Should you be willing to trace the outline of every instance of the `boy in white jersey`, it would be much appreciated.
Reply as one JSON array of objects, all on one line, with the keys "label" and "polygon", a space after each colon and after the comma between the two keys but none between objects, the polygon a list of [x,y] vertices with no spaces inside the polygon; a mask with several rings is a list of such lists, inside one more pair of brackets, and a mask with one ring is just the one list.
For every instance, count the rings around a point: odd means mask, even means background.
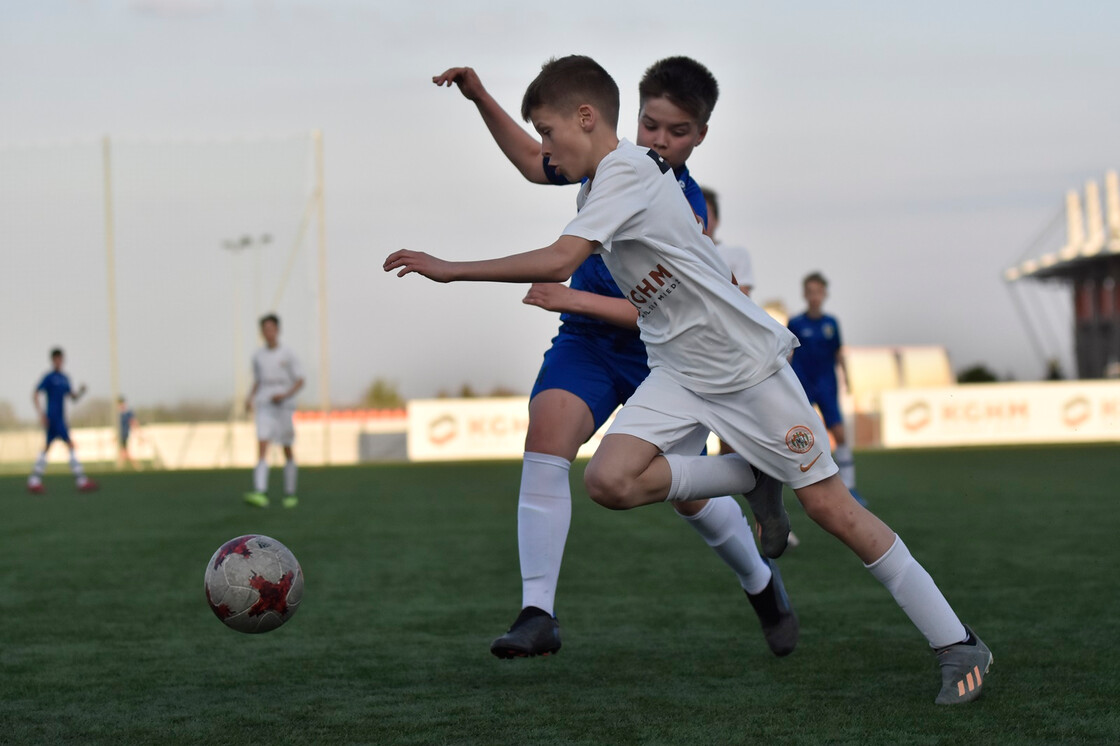
[{"label": "boy in white jersey", "polygon": [[[464,280],[511,282],[562,281],[592,252],[600,252],[618,285],[638,310],[640,328],[652,371],[621,411],[585,471],[585,482],[592,499],[618,510],[666,500],[688,500],[751,490],[757,474],[747,460],[794,488],[808,515],[851,548],[895,599],[937,652],[943,678],[937,704],[960,704],[979,697],[992,656],[983,642],[961,623],[933,581],[890,528],[853,499],[840,480],[827,448],[827,435],[786,361],[797,340],[730,283],[730,270],[701,231],[660,156],[616,137],[618,94],[608,74],[589,58],[574,56],[548,62],[526,92],[521,112],[542,137],[542,153],[569,180],[589,179],[578,196],[580,211],[557,241],[544,248],[490,260],[449,263],[421,252],[399,251],[387,256],[383,269],[403,275],[416,272],[439,282]],[[738,454],[712,457],[663,453],[700,426],[711,430],[735,447]],[[772,509],[782,512],[779,493]]]},{"label": "boy in white jersey", "polygon": [[304,374],[298,358],[291,350],[279,344],[279,318],[274,314],[268,314],[260,319],[260,330],[266,344],[254,354],[252,361],[254,383],[245,402],[247,412],[255,409],[255,420],[258,437],[258,462],[253,471],[253,491],[245,494],[245,502],[257,507],[268,507],[267,491],[269,466],[267,460],[268,447],[272,441],[282,445],[285,458],[283,473],[284,489],[283,506],[290,509],[297,506],[297,466],[293,453],[295,396],[304,384]]}]

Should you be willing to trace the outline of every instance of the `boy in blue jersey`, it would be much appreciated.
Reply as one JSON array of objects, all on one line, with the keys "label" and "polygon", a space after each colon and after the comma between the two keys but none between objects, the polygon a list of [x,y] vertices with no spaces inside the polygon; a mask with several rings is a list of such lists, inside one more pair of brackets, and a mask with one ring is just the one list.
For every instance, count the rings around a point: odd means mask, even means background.
[{"label": "boy in blue jersey", "polygon": [[[599,255],[591,255],[573,272],[569,287],[556,283],[533,283],[523,302],[560,313],[561,327],[548,350],[531,393],[529,421],[518,506],[518,541],[523,588],[522,611],[506,634],[493,641],[490,651],[499,658],[547,655],[560,649],[559,626],[554,613],[555,594],[571,514],[570,465],[578,450],[649,374],[646,351],[637,331],[635,308],[623,297]],[[718,97],[718,84],[706,67],[687,57],[672,57],[658,61],[646,71],[639,86],[640,104],[637,144],[658,152],[672,168],[678,184],[701,223],[707,220],[707,210],[702,192],[687,170],[686,160],[707,134],[709,118]],[[771,651],[780,656],[792,653],[798,636],[798,623],[775,565],[762,560],[737,501],[725,496],[706,501],[674,504],[678,512],[734,572],[758,616]],[[470,67],[457,67],[432,78],[437,85],[457,85],[464,96],[475,103],[494,140],[514,166],[532,183],[564,185],[571,183],[542,156],[541,145],[497,104]],[[701,454],[707,433],[700,433],[680,445],[681,453]],[[758,491],[780,489],[780,484],[767,479]]]},{"label": "boy in blue jersey", "polygon": [[134,470],[140,469],[134,461],[128,448],[129,440],[134,430],[139,430],[139,423],[134,411],[126,402],[123,396],[118,398],[118,424],[119,446],[117,462],[117,469],[122,468],[125,463]]},{"label": "boy in blue jersey", "polygon": [[[521,112],[542,138],[541,151],[566,178],[584,181],[577,199],[577,215],[550,245],[493,259],[451,262],[419,251],[401,250],[388,255],[382,268],[401,277],[415,272],[438,282],[561,282],[592,254],[601,254],[612,276],[634,305],[651,372],[621,409],[585,471],[585,484],[593,501],[619,511],[657,502],[697,500],[755,488],[759,480],[758,465],[793,488],[808,516],[845,544],[884,587],[936,653],[942,676],[937,705],[962,705],[981,696],[993,657],[989,648],[957,616],[933,580],[891,528],[850,496],[824,443],[828,435],[787,362],[797,339],[728,281],[731,273],[681,197],[669,165],[652,149],[638,146],[617,137],[618,90],[608,73],[588,57],[572,56],[548,61],[525,92]],[[698,431],[711,429],[743,455],[708,457],[673,452],[672,448]],[[765,497],[780,512],[781,491]]]},{"label": "boy in blue jersey", "polygon": [[[48,451],[53,441],[59,439],[68,446],[70,453],[69,465],[79,491],[88,493],[98,489],[97,483],[87,477],[81,464],[76,457],[75,447],[70,437],[65,417],[65,401],[67,397],[76,402],[85,394],[86,388],[84,384],[75,391],[71,387],[69,379],[62,369],[64,362],[64,353],[59,347],[50,352],[52,368],[42,379],[32,394],[32,400],[40,421],[46,432],[46,445],[36,461],[28,481],[28,490],[34,494],[45,494],[42,477],[46,469]],[[40,401],[40,392],[45,396],[45,410]]]},{"label": "boy in blue jersey", "polygon": [[844,424],[839,405],[839,393],[836,366],[841,368],[846,386],[848,381],[839,326],[835,318],[823,312],[823,304],[827,297],[827,280],[817,271],[805,277],[803,281],[803,294],[808,307],[805,312],[788,320],[788,327],[801,344],[793,353],[791,365],[802,385],[810,402],[819,408],[826,427],[837,445],[834,455],[842,481],[856,499],[862,503],[863,499],[856,491],[855,467],[851,447],[847,444]]}]

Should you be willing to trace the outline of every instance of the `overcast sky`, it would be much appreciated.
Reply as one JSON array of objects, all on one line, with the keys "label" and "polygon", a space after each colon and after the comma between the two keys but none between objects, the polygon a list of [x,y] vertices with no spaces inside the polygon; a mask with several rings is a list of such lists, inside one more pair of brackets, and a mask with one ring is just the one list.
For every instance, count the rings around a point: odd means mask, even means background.
[{"label": "overcast sky", "polygon": [[[121,242],[118,272],[123,387],[137,404],[231,396],[235,349],[250,350],[251,325],[238,349],[230,327],[232,258],[219,250],[221,240],[244,232],[276,236],[258,265],[242,261],[242,299],[246,319],[278,283],[304,207],[310,178],[308,131],[321,127],[325,142],[330,382],[335,401],[354,400],[374,377],[395,381],[409,398],[470,385],[528,391],[558,319],[521,303],[522,286],[444,285],[383,274],[379,266],[388,252],[407,246],[454,258],[488,257],[537,247],[554,240],[574,210],[575,190],[525,183],[492,143],[474,108],[455,91],[435,88],[429,78],[451,65],[472,65],[501,104],[516,112],[524,87],[549,56],[591,54],[615,76],[624,95],[619,134],[634,138],[639,76],[657,58],[684,53],[707,64],[721,84],[709,135],[688,163],[696,179],[722,193],[722,240],[750,247],[758,276],[755,298],[800,310],[800,277],[818,269],[833,281],[827,309],[839,317],[848,345],[942,344],[956,370],[981,362],[1003,375],[1037,379],[1044,367],[1001,277],[1061,211],[1065,192],[1120,166],[1120,4],[1113,2],[755,2],[429,3],[262,0],[0,0],[0,219],[0,274],[3,278],[0,395],[26,415],[50,345],[66,345],[72,376],[107,396],[109,377],[99,139],[105,133],[121,143],[115,193]],[[161,206],[150,174],[128,179],[168,153],[144,151],[146,138],[204,139],[267,138],[254,152],[264,180],[248,185],[200,170],[180,178],[191,193]],[[288,314],[314,315],[314,230],[296,260]],[[1068,310],[1060,299],[1038,293],[1023,297],[1058,317],[1056,343],[1068,343]],[[222,161],[222,145],[176,151],[179,167]],[[285,324],[287,339],[313,357],[315,322]],[[1059,246],[1065,230],[1060,222],[1045,250]]]}]

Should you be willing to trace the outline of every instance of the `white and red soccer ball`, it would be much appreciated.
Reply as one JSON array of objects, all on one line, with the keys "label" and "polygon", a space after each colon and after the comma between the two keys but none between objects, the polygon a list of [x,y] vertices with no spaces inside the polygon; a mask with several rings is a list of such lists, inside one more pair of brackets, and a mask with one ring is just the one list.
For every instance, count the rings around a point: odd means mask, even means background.
[{"label": "white and red soccer ball", "polygon": [[261,535],[245,535],[227,541],[215,552],[207,566],[204,578],[206,596],[211,609],[222,622],[233,629],[247,633],[267,632],[284,624],[298,609],[303,593],[303,574],[298,562],[290,550],[277,540]]}]

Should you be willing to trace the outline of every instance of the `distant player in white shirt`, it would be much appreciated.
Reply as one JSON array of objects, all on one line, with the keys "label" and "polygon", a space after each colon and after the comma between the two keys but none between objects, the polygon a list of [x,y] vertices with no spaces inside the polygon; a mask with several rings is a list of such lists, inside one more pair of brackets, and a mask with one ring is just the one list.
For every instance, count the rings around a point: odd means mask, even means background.
[{"label": "distant player in white shirt", "polygon": [[295,396],[303,386],[305,380],[303,370],[297,357],[291,350],[279,344],[279,319],[274,313],[261,318],[259,326],[266,345],[255,352],[252,360],[253,384],[245,403],[247,411],[255,411],[259,460],[253,471],[253,491],[245,494],[245,502],[258,507],[266,507],[270,504],[267,495],[269,465],[267,461],[268,446],[274,442],[282,445],[286,461],[283,472],[284,486],[283,506],[289,509],[296,506],[297,467],[292,448],[294,441],[293,415],[295,408]]},{"label": "distant player in white shirt", "polygon": [[[790,523],[781,502],[781,481],[793,487],[808,516],[847,545],[888,591],[937,653],[942,679],[937,704],[960,704],[978,698],[992,658],[989,648],[960,621],[928,573],[886,523],[855,501],[843,484],[829,452],[827,433],[786,360],[797,339],[730,283],[731,272],[696,221],[667,164],[654,152],[617,138],[618,90],[608,74],[590,58],[575,56],[549,61],[526,91],[521,112],[542,137],[542,155],[571,182],[586,179],[578,198],[579,212],[555,242],[543,248],[490,260],[451,262],[408,249],[389,254],[383,266],[401,276],[415,272],[437,281],[562,282],[593,252],[600,252],[617,285],[636,308],[652,371],[620,411],[586,469],[585,482],[592,499],[609,508],[625,509],[667,500],[691,500],[753,490],[767,480],[777,484],[756,507],[764,552],[776,557],[785,547]],[[664,453],[698,428],[707,428],[732,444],[739,454],[714,457]]]},{"label": "distant player in white shirt", "polygon": [[744,294],[749,296],[755,284],[755,280],[752,263],[749,251],[743,246],[729,246],[721,242],[717,237],[717,233],[721,220],[718,194],[710,188],[702,187],[701,190],[708,209],[708,226],[706,232],[715,244],[718,251],[733,273],[736,284]]}]

